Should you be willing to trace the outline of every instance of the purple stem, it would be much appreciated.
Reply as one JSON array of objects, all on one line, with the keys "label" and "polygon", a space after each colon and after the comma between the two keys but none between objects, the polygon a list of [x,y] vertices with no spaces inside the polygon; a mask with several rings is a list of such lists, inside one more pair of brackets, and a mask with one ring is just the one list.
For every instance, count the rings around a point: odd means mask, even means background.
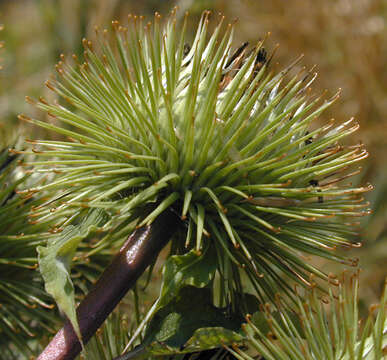
[{"label": "purple stem", "polygon": [[[177,229],[179,224],[179,218],[170,211],[165,211],[150,225],[139,228],[133,232],[110,264],[103,273],[93,288],[80,304],[77,309],[77,315],[83,342],[86,344],[127,292],[145,270],[155,259]],[[67,319],[63,328],[59,331],[36,360],[73,360],[81,351],[81,345],[70,323]]]}]

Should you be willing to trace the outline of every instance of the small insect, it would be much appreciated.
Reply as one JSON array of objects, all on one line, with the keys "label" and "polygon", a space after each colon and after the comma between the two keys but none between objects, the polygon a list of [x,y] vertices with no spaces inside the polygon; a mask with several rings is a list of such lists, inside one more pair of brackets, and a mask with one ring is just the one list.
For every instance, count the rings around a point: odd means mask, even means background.
[{"label": "small insect", "polygon": [[183,55],[184,57],[187,56],[191,49],[191,46],[187,43],[185,43],[184,46],[183,51]]},{"label": "small insect", "polygon": [[248,42],[244,42],[234,53],[228,61],[226,65],[225,64],[225,69],[227,69],[234,61],[235,60],[239,57],[249,44]]},{"label": "small insect", "polygon": [[230,83],[241,67],[246,54],[245,50],[249,43],[245,42],[238,48],[230,58],[226,64],[224,68],[224,73],[221,80],[220,85],[220,91],[224,90],[227,86]]},{"label": "small insect", "polygon": [[[313,143],[313,137],[310,137],[304,141],[305,146],[306,145],[309,145]],[[311,132],[308,131],[306,131],[305,135],[307,135]]]},{"label": "small insect", "polygon": [[[319,185],[319,184],[318,180],[313,179],[309,181],[309,184],[314,187],[318,187]],[[313,137],[308,137],[310,138],[306,139],[304,143],[306,146],[312,144],[313,142]],[[318,197],[318,202],[321,203],[323,203],[323,197],[321,196]],[[305,135],[308,135],[309,133],[309,131],[306,131]],[[317,190],[320,192],[321,192],[321,190]]]},{"label": "small insect", "polygon": [[259,71],[262,67],[267,61],[267,52],[264,47],[261,47],[259,50],[255,61],[256,71]]}]

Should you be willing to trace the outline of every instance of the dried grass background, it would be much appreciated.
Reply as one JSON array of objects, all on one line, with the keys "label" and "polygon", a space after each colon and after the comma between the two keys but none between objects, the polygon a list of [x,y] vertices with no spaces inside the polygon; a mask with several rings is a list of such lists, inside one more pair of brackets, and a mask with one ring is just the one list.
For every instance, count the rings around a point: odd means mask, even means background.
[{"label": "dried grass background", "polygon": [[[0,144],[2,148],[21,136],[35,138],[42,135],[38,129],[19,125],[16,115],[23,112],[31,114],[34,110],[24,102],[24,95],[52,97],[44,87],[44,82],[53,71],[60,54],[82,53],[81,38],[86,37],[93,38],[94,26],[108,27],[111,19],[125,19],[128,13],[145,15],[151,22],[154,11],[166,15],[173,6],[178,5],[182,17],[186,10],[191,14],[190,23],[193,29],[204,8],[212,10],[215,18],[221,12],[229,22],[238,19],[235,41],[236,47],[246,41],[254,42],[271,32],[265,44],[269,53],[279,44],[275,57],[274,66],[286,66],[300,54],[304,54],[303,64],[309,68],[316,64],[319,76],[313,87],[313,93],[320,93],[326,88],[332,95],[338,88],[342,88],[341,100],[325,116],[327,121],[331,116],[342,121],[354,116],[360,124],[360,130],[353,141],[365,143],[371,155],[363,164],[364,169],[362,177],[357,180],[363,183],[371,182],[376,189],[367,195],[374,213],[361,221],[363,230],[359,237],[364,243],[362,248],[352,255],[359,257],[362,270],[361,297],[366,305],[378,300],[387,271],[387,73],[387,0],[176,0],[145,0],[141,2],[126,0],[2,0],[0,4],[0,21],[3,25],[1,36],[0,63],[3,68],[0,73]],[[337,267],[329,270],[335,272],[342,271]]]}]

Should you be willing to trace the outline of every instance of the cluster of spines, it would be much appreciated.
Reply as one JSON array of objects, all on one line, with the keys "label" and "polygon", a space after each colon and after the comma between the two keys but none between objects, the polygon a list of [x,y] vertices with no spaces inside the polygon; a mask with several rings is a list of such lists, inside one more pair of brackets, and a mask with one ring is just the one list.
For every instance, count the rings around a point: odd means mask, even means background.
[{"label": "cluster of spines", "polygon": [[299,297],[294,314],[283,307],[283,301],[277,296],[275,308],[268,304],[261,306],[261,313],[267,322],[267,334],[264,326],[256,324],[251,314],[246,317],[247,323],[243,325],[250,351],[247,352],[236,344],[231,347],[225,346],[238,360],[252,360],[251,353],[257,352],[268,360],[283,360],[291,358],[296,360],[307,359],[327,359],[348,358],[361,360],[370,358],[375,359],[382,359],[385,354],[385,348],[383,344],[385,337],[385,330],[387,291],[386,285],[379,305],[370,306],[368,318],[364,322],[359,316],[359,298],[358,291],[359,285],[358,274],[354,274],[348,279],[342,276],[338,290],[338,296],[331,288],[328,297],[320,298],[317,291],[312,288],[304,301]]},{"label": "cluster of spines", "polygon": [[173,15],[163,31],[157,13],[152,36],[150,25],[143,26],[142,18],[132,17],[133,26],[129,29],[113,21],[116,49],[110,48],[107,30],[99,39],[100,55],[93,43],[84,39],[85,63],[72,65],[63,57],[57,68],[59,79],[49,81],[46,85],[78,110],[72,111],[59,104],[50,105],[42,98],[36,106],[67,125],[63,126],[19,116],[23,119],[68,137],[70,141],[34,140],[32,153],[49,160],[32,162],[39,172],[54,172],[58,175],[54,181],[32,189],[29,192],[62,190],[50,203],[51,208],[38,208],[43,220],[55,214],[68,217],[58,228],[70,222],[85,207],[102,208],[111,213],[113,221],[136,220],[135,210],[151,203],[155,207],[138,218],[138,226],[151,223],[165,208],[174,207],[188,224],[184,244],[200,253],[203,247],[203,234],[215,240],[219,253],[225,252],[229,257],[219,261],[219,266],[230,272],[225,278],[237,279],[234,267],[244,266],[256,290],[271,295],[279,289],[292,293],[277,271],[282,271],[300,283],[308,284],[308,274],[313,273],[327,280],[327,275],[303,261],[299,256],[299,252],[322,256],[334,260],[345,261],[342,257],[331,252],[336,246],[351,246],[346,237],[355,233],[341,224],[342,218],[367,214],[362,208],[367,205],[354,198],[371,187],[341,187],[336,185],[350,176],[348,167],[366,157],[367,153],[361,146],[347,147],[336,145],[340,139],[353,133],[359,126],[349,121],[332,129],[333,122],[312,131],[309,124],[338,98],[338,94],[320,105],[321,97],[309,101],[308,90],[316,75],[311,72],[297,74],[282,86],[285,78],[296,65],[297,61],[276,75],[267,72],[267,65],[258,62],[261,43],[249,53],[245,44],[231,57],[232,25],[228,26],[225,35],[219,39],[222,20],[207,42],[206,38],[209,13],[204,13],[191,49],[185,52],[184,32],[178,38]]},{"label": "cluster of spines", "polygon": [[43,243],[47,237],[46,229],[50,223],[37,223],[29,217],[31,207],[36,206],[41,203],[41,199],[35,198],[30,194],[26,195],[18,194],[20,189],[35,182],[30,176],[23,173],[17,166],[23,161],[20,156],[9,154],[7,149],[0,151],[0,287],[0,322],[1,344],[4,358],[14,358],[13,354],[17,348],[22,354],[32,355],[34,348],[34,343],[30,344],[31,339],[36,339],[44,332],[53,332],[54,318],[47,309],[53,309],[53,305],[48,295],[44,292],[43,283],[37,271],[37,260],[35,250],[36,246]]}]

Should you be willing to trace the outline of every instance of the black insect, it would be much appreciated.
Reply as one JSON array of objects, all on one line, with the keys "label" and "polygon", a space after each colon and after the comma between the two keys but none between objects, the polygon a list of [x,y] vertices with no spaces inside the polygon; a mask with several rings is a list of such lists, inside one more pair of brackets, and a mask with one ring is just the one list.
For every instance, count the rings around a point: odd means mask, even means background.
[{"label": "black insect", "polygon": [[[318,180],[313,179],[309,181],[309,184],[314,187],[318,187],[319,185],[319,184]],[[306,146],[311,144],[313,141],[313,137],[308,137],[310,138],[306,139],[304,143]],[[318,197],[318,202],[321,203],[323,203],[323,197],[321,196]],[[307,135],[309,134],[309,130],[308,132],[307,130],[305,135]],[[321,192],[321,190],[317,190],[320,192]]]},{"label": "black insect", "polygon": [[264,47],[261,47],[258,52],[255,62],[256,70],[259,70],[267,61],[267,52]]},{"label": "black insect", "polygon": [[191,46],[187,43],[185,43],[184,46],[183,51],[183,55],[184,57],[187,56],[191,49]]},{"label": "black insect", "polygon": [[225,69],[226,69],[233,63],[235,59],[237,59],[246,48],[249,44],[248,42],[244,42],[234,53],[228,61],[226,65],[225,64]]},{"label": "black insect", "polygon": [[[309,137],[309,138],[305,140],[304,144],[307,145],[311,144],[313,141],[313,137]],[[309,131],[306,131],[305,135],[308,135],[309,133]]]}]

